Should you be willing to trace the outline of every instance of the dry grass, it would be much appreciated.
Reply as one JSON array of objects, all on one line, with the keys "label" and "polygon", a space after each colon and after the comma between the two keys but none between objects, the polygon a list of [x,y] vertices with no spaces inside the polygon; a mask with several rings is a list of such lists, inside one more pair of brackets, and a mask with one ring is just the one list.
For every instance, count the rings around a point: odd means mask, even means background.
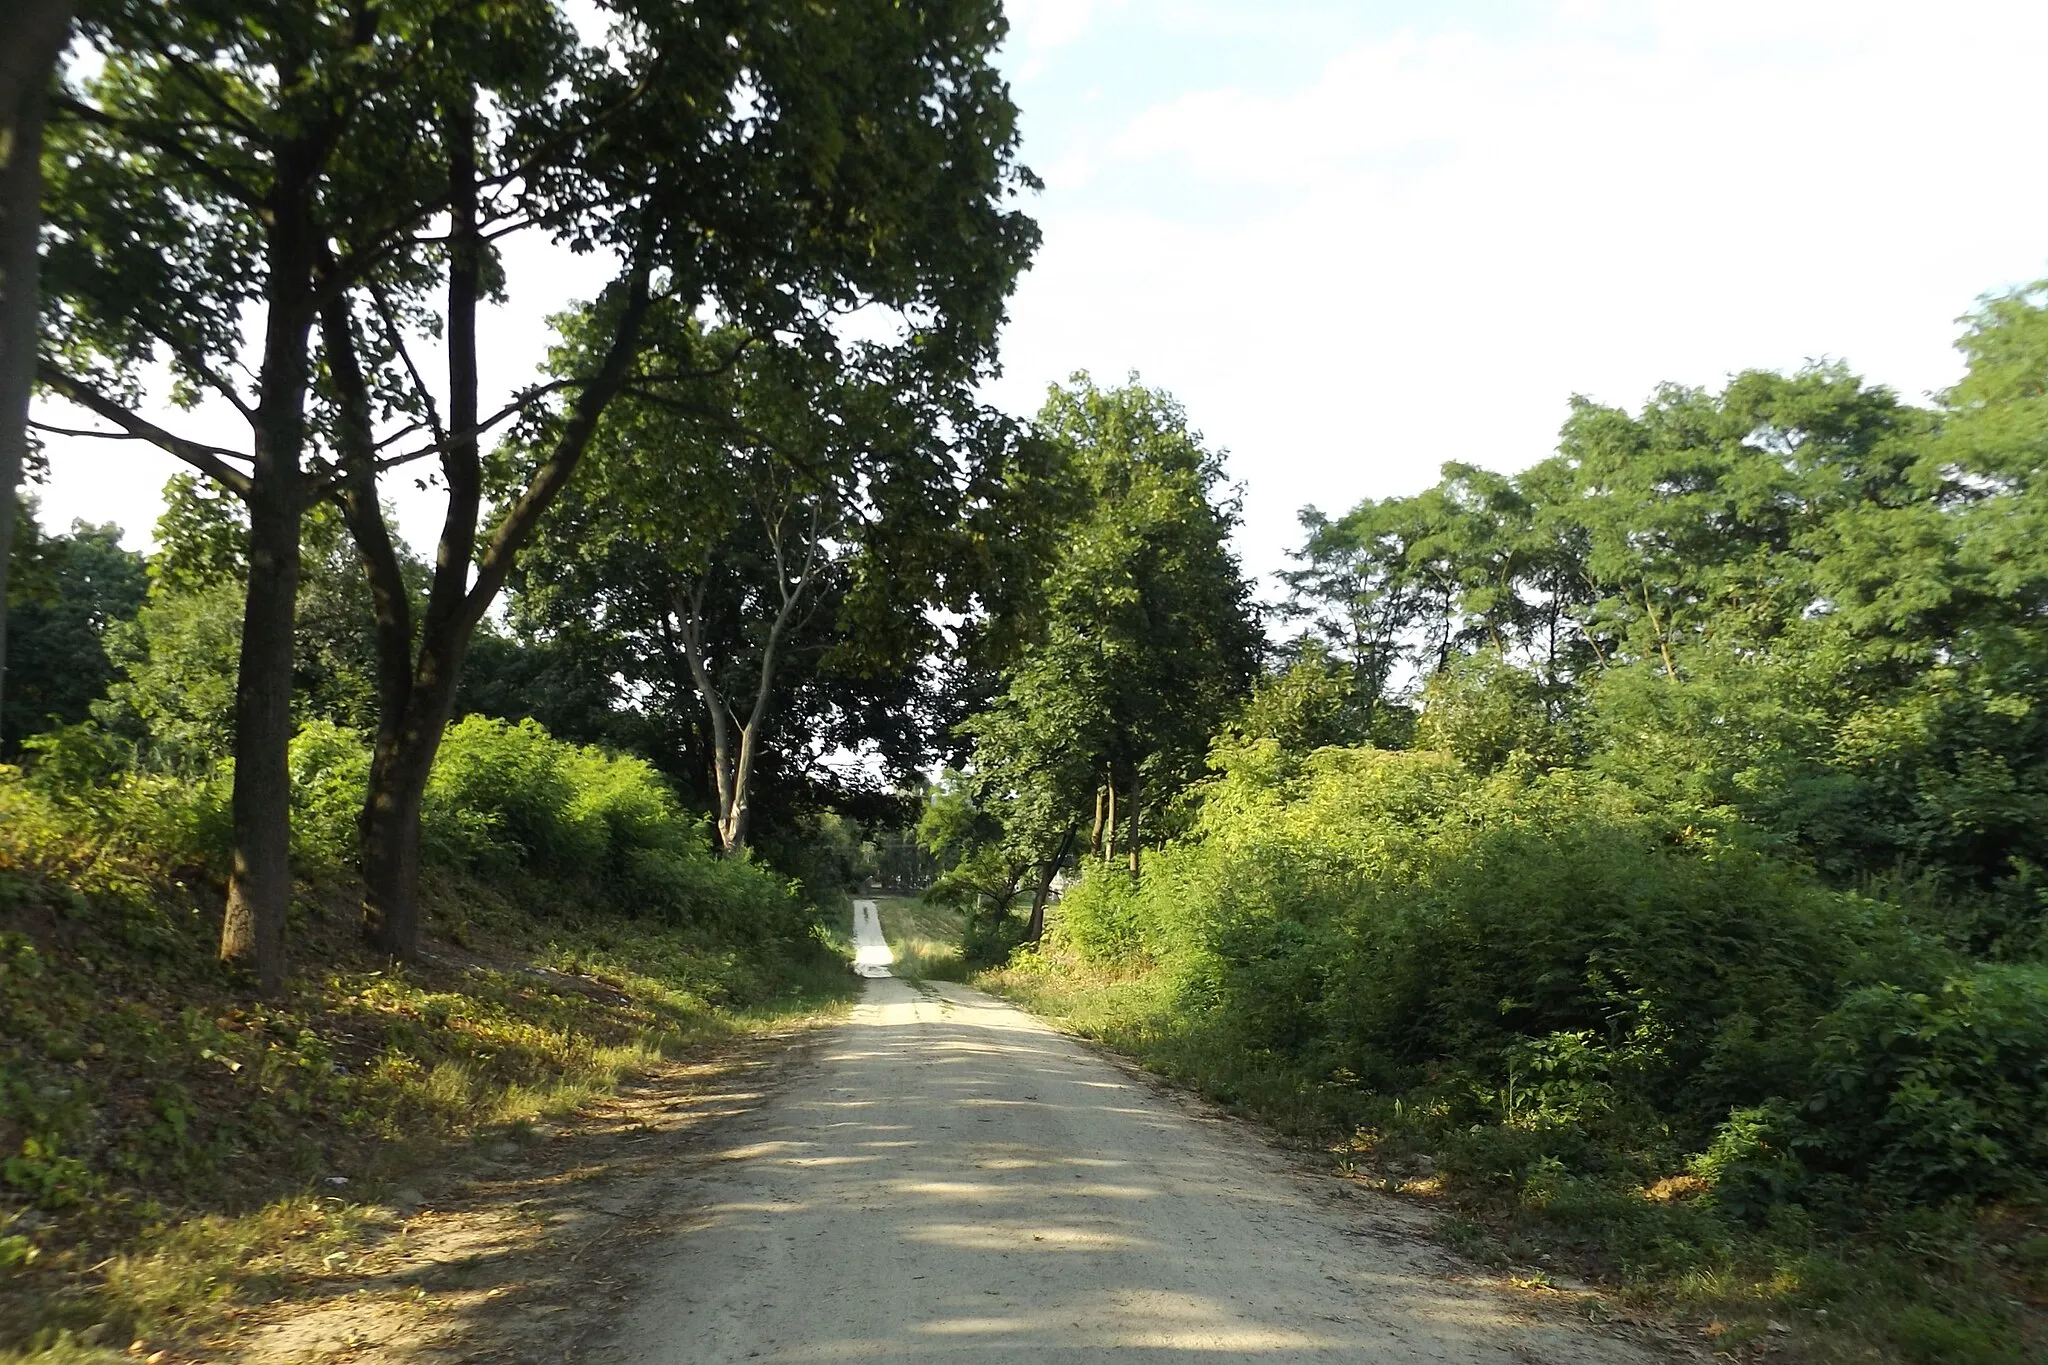
[{"label": "dry grass", "polygon": [[398,972],[359,947],[349,898],[309,892],[295,915],[296,973],[281,1000],[256,1000],[211,958],[217,911],[204,890],[86,896],[0,845],[0,1153],[11,1157],[0,1193],[0,1363],[120,1360],[137,1338],[175,1358],[207,1347],[263,1306],[317,1291],[392,1230],[393,1210],[417,1201],[432,1172],[566,1125],[629,1079],[726,1049],[845,1000],[851,984],[842,959],[821,945],[734,944],[618,914],[534,884],[517,891],[437,876],[428,957]]},{"label": "dry grass", "polygon": [[968,974],[960,949],[965,917],[953,907],[931,904],[916,898],[881,896],[875,898],[882,928],[896,959],[892,972],[900,978],[962,981]]}]

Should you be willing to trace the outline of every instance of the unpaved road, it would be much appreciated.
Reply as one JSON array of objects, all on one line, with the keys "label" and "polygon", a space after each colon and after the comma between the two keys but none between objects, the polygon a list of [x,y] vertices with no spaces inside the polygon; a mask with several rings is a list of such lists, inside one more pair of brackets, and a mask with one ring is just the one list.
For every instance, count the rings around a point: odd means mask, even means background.
[{"label": "unpaved road", "polygon": [[650,1245],[639,1290],[594,1358],[643,1365],[842,1361],[1093,1362],[1121,1352],[1159,1360],[1544,1362],[1548,1365],[1637,1365],[1663,1356],[1499,1289],[1471,1283],[1428,1238],[1423,1217],[1397,1201],[1302,1171],[1241,1124],[1159,1091],[1014,1008],[963,986],[923,986],[878,976],[855,1012],[765,1104],[730,1119],[685,1175],[678,1231]]},{"label": "unpaved road", "polygon": [[892,975],[889,969],[895,959],[881,926],[876,901],[864,899],[854,901],[854,937],[855,953],[854,966],[856,973],[865,978],[884,978]]}]

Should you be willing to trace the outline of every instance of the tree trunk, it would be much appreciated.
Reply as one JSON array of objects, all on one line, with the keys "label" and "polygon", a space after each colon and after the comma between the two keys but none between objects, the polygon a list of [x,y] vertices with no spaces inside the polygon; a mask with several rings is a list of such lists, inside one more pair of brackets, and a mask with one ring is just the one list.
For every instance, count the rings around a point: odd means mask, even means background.
[{"label": "tree trunk", "polygon": [[298,582],[300,517],[293,480],[270,479],[250,501],[250,564],[236,690],[235,766],[231,804],[233,831],[232,871],[220,946],[222,960],[256,968],[262,992],[273,995],[281,989],[285,964],[285,920],[290,898],[288,749],[293,732],[292,690],[295,601]]},{"label": "tree trunk", "polygon": [[399,960],[409,956],[417,943],[419,927],[418,891],[423,796],[432,765],[431,754],[422,772],[417,762],[422,746],[380,745],[374,755],[370,788],[377,795],[366,804],[360,827],[360,870],[365,883],[364,932],[370,943]]},{"label": "tree trunk", "polygon": [[379,631],[380,654],[398,654],[384,664],[396,682],[401,662],[406,676],[402,685],[391,687],[380,723],[361,823],[361,871],[365,882],[364,929],[367,940],[398,962],[415,956],[420,938],[419,874],[423,798],[453,706],[460,669],[472,631],[470,581],[482,501],[476,323],[482,260],[478,221],[475,102],[467,90],[443,112],[449,156],[449,244],[446,324],[449,424],[441,440],[441,468],[447,499],[415,666],[410,639]]},{"label": "tree trunk", "polygon": [[1108,784],[1107,809],[1104,831],[1102,856],[1105,863],[1113,863],[1115,856],[1117,825],[1117,809],[1116,790],[1113,777]]},{"label": "tree trunk", "polygon": [[222,960],[255,967],[264,994],[281,990],[285,965],[285,921],[290,899],[288,750],[292,735],[294,624],[303,504],[301,463],[313,317],[311,282],[316,246],[311,228],[310,198],[317,167],[305,149],[289,148],[279,156],[269,216],[265,337],[248,493],[249,571],[237,678],[232,870],[220,944]]},{"label": "tree trunk", "polygon": [[815,518],[801,569],[792,579],[787,571],[778,522],[770,521],[781,603],[763,642],[752,705],[746,721],[738,725],[736,746],[732,736],[732,723],[738,719],[717,686],[704,650],[703,621],[705,582],[701,577],[689,592],[677,592],[678,637],[712,729],[718,791],[715,828],[723,854],[737,857],[749,838],[751,774],[757,762],[759,744],[773,700],[780,645],[805,600],[806,594],[820,563],[820,528]]},{"label": "tree trunk", "polygon": [[424,796],[452,706],[453,684],[444,688],[414,689],[412,705],[394,735],[381,735],[373,759],[361,829],[360,868],[365,883],[364,930],[368,942],[397,961],[409,961],[418,951],[422,925],[419,884]]},{"label": "tree trunk", "polygon": [[1134,782],[1130,803],[1129,829],[1127,837],[1128,845],[1128,867],[1131,878],[1136,881],[1141,875],[1141,834],[1140,819],[1142,808],[1142,785]]},{"label": "tree trunk", "polygon": [[[363,926],[366,939],[401,958],[416,938],[421,806],[433,759],[430,749],[422,766],[418,738],[409,733],[415,703],[412,607],[396,547],[383,517],[375,476],[375,450],[369,390],[361,367],[350,305],[346,295],[336,294],[323,304],[321,322],[328,377],[337,399],[336,436],[343,478],[335,492],[371,590],[378,710],[365,803],[358,819],[359,869],[364,881]],[[445,442],[448,434],[436,428],[436,437]]]},{"label": "tree trunk", "polygon": [[39,243],[43,120],[49,82],[70,24],[71,0],[16,0],[19,7],[9,23],[12,46],[0,84],[0,117],[4,117],[5,163],[0,168],[0,701],[4,701],[6,658],[6,607],[17,496],[27,449],[27,426],[39,338]]},{"label": "tree trunk", "polygon": [[736,764],[735,768],[732,799],[720,818],[719,833],[722,847],[728,856],[736,856],[745,846],[749,836],[748,771],[746,764]]},{"label": "tree trunk", "polygon": [[[398,962],[417,955],[421,925],[418,888],[423,798],[452,711],[468,644],[536,525],[573,474],[607,405],[625,383],[648,307],[651,267],[644,251],[636,255],[626,276],[624,306],[599,371],[584,388],[549,456],[505,514],[480,559],[474,556],[481,510],[475,323],[479,281],[473,156],[464,156],[465,136],[473,136],[474,108],[450,112],[453,177],[449,322],[451,425],[444,441],[443,472],[449,499],[415,663],[409,631],[380,623],[380,676],[391,678],[380,700],[378,737],[360,826],[365,936]],[[395,584],[397,566],[374,494],[373,464],[352,458],[351,487],[369,488],[350,518],[351,531],[367,561],[388,559],[383,574]]]},{"label": "tree trunk", "polygon": [[1100,856],[1102,843],[1104,812],[1104,788],[1098,787],[1095,796],[1095,807],[1088,854],[1092,857]]},{"label": "tree trunk", "polygon": [[1042,864],[1024,937],[1027,942],[1036,943],[1042,940],[1045,923],[1045,913],[1053,881],[1072,845],[1078,830],[1071,825],[1065,832],[1058,848],[1053,857]]}]

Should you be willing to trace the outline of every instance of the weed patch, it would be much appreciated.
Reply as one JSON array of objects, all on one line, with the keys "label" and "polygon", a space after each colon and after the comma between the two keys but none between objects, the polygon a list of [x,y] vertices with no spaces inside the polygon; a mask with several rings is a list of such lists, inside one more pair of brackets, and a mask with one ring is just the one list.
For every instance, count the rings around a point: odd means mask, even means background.
[{"label": "weed patch", "polygon": [[1312,1145],[1357,1179],[1441,1209],[1440,1236],[1465,1258],[1514,1276],[1568,1273],[1606,1285],[1623,1304],[1681,1322],[1713,1350],[1739,1358],[1765,1349],[1823,1363],[1892,1360],[1924,1365],[2018,1365],[2048,1358],[2048,1211],[2025,1205],[1871,1207],[1825,1219],[1787,1204],[1748,1221],[1703,1198],[1704,1180],[1655,1165],[1653,1142],[1608,1153],[1605,1172],[1578,1173],[1543,1155],[1546,1143],[1508,1125],[1457,1123],[1454,1100],[1424,1089],[1393,1096],[1369,1092],[1350,1077],[1309,1074],[1270,1049],[1249,1048],[1232,1030],[1186,1009],[1184,979],[1154,960],[1093,961],[1056,941],[972,982]]},{"label": "weed patch", "polygon": [[418,963],[396,969],[361,949],[347,883],[303,885],[291,924],[299,971],[279,999],[260,999],[212,957],[220,898],[207,881],[117,849],[64,840],[30,820],[0,835],[0,1347],[41,1363],[96,1359],[137,1339],[184,1348],[209,1341],[259,1304],[312,1291],[365,1245],[385,1237],[420,1168],[480,1144],[514,1143],[667,1058],[689,1056],[849,997],[845,958],[817,933],[768,938],[736,935],[711,916],[630,917],[607,887],[440,868],[426,878],[430,948]]}]

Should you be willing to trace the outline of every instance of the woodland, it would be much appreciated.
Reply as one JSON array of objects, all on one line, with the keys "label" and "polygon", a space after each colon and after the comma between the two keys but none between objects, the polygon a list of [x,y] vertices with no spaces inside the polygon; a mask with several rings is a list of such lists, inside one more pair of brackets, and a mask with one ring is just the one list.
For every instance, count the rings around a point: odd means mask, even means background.
[{"label": "woodland", "polygon": [[[1299,550],[1266,601],[1232,552],[1239,490],[1172,394],[1076,373],[1027,421],[984,402],[1008,296],[1037,246],[995,3],[607,2],[594,33],[546,3],[34,3],[0,84],[0,378],[6,627],[0,753],[0,1354],[80,1360],[135,1335],[191,1345],[231,1339],[236,1313],[314,1278],[352,1228],[319,1183],[388,1190],[431,1156],[562,1113],[637,1069],[847,996],[840,912],[857,886],[883,884],[958,910],[975,979],[1328,1150],[1360,1177],[1442,1203],[1462,1251],[1505,1266],[1566,1265],[1738,1352],[1797,1346],[1817,1360],[2034,1361],[2048,1338],[2048,283],[1984,299],[1961,325],[1962,381],[1918,406],[1836,364],[1656,391],[1634,410],[1576,400],[1553,450],[1504,453],[1515,474],[1454,464],[1419,494],[1302,514]],[[45,526],[34,493],[45,437],[145,441],[182,461],[145,554],[112,525]],[[554,319],[519,390],[497,407],[480,377],[479,328],[521,286],[519,241],[605,261],[612,282]],[[398,491],[433,496],[441,530],[424,555],[396,532]],[[198,439],[163,412],[179,415],[231,411],[242,439]]]}]

